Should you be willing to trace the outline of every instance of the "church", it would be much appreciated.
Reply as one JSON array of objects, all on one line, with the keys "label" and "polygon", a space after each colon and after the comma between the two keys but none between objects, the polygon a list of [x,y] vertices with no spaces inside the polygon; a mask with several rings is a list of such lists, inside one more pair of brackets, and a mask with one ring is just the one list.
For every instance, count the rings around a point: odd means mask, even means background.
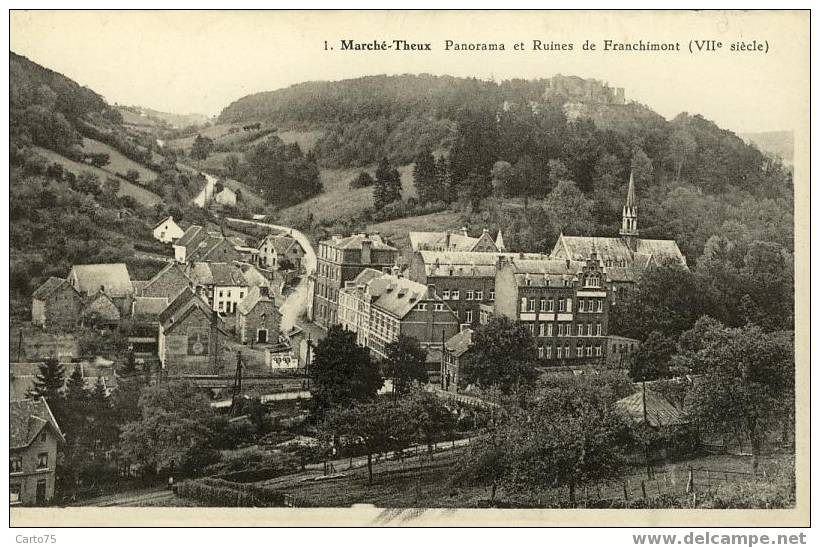
[{"label": "church", "polygon": [[606,270],[608,279],[613,286],[612,297],[614,301],[622,298],[632,285],[637,282],[640,276],[650,265],[671,262],[687,267],[685,258],[674,240],[643,239],[639,237],[638,220],[638,208],[633,174],[631,172],[628,187],[626,201],[623,208],[621,229],[618,237],[567,236],[561,233],[549,257],[580,261],[587,259],[592,253],[596,253]]}]

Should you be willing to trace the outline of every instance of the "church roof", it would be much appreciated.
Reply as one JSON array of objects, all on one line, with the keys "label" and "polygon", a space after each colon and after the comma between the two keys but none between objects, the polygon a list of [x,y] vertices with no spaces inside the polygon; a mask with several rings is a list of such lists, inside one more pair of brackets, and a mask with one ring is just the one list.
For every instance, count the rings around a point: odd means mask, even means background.
[{"label": "church roof", "polygon": [[630,172],[630,177],[629,182],[626,202],[625,207],[635,211],[637,211],[637,203],[635,195],[635,190],[634,177],[632,172]]},{"label": "church roof", "polygon": [[686,262],[676,242],[672,240],[659,240],[637,239],[637,247],[634,253],[630,250],[625,240],[619,237],[604,237],[570,236],[561,235],[552,254],[565,257],[573,260],[585,260],[594,251],[607,267],[635,269],[639,272],[643,271],[651,261],[659,262],[670,260],[685,266]]}]

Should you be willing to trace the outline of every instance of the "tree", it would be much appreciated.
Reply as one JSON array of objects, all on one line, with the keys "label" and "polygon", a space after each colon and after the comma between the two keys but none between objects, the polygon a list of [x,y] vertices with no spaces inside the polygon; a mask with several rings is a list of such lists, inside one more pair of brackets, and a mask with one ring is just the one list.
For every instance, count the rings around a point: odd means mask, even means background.
[{"label": "tree", "polygon": [[670,139],[670,155],[674,164],[676,183],[680,180],[682,170],[688,158],[694,155],[697,151],[697,143],[691,133],[685,128],[681,128],[673,133]]},{"label": "tree", "polygon": [[667,377],[669,373],[669,362],[675,350],[675,340],[658,331],[652,331],[646,339],[642,342],[633,356],[630,366],[630,376],[635,382],[661,379]]},{"label": "tree", "polygon": [[465,484],[486,486],[490,487],[490,503],[494,504],[498,488],[508,476],[510,472],[510,462],[504,436],[499,429],[493,428],[485,435],[479,436],[471,442],[463,459],[453,475],[452,480],[453,484]]},{"label": "tree", "polygon": [[429,458],[433,460],[433,444],[448,437],[455,429],[455,417],[439,396],[422,389],[414,389],[410,393],[406,403],[409,407],[409,413],[413,418],[416,428],[415,436],[418,442],[427,445]]},{"label": "tree", "polygon": [[333,411],[328,417],[326,427],[336,436],[341,435],[360,439],[367,454],[368,474],[368,483],[373,484],[372,455],[376,453],[400,449],[407,446],[414,429],[414,422],[407,412],[407,406],[399,404],[397,400],[383,399],[375,402],[359,402],[350,407]]},{"label": "tree", "polygon": [[189,157],[198,161],[198,162],[208,158],[214,148],[214,143],[212,139],[198,134],[193,142]]},{"label": "tree", "polygon": [[137,463],[155,471],[178,468],[186,468],[189,463],[197,461],[200,452],[208,449],[213,432],[212,427],[214,414],[207,397],[201,392],[193,382],[185,380],[161,383],[145,388],[139,400],[140,419],[124,425],[121,436],[121,447],[124,455],[129,461]]},{"label": "tree", "polygon": [[65,382],[65,370],[63,365],[59,363],[57,358],[52,357],[46,359],[42,364],[38,365],[38,371],[34,378],[33,387],[33,395],[38,398],[41,397],[46,399],[50,405],[54,402],[58,401],[62,396],[62,392]]},{"label": "tree", "polygon": [[354,189],[363,188],[372,186],[375,182],[372,176],[366,171],[363,171],[349,183],[349,188]]},{"label": "tree", "polygon": [[101,168],[109,164],[110,162],[110,158],[109,154],[105,153],[93,153],[86,156],[90,164],[96,167]]},{"label": "tree", "polygon": [[793,331],[766,332],[754,325],[731,329],[715,324],[712,331],[704,331],[705,347],[696,354],[697,368],[706,372],[702,381],[696,382],[686,403],[689,415],[702,429],[727,434],[743,434],[749,438],[752,454],[751,471],[756,472],[767,431],[779,420],[787,419],[793,410],[794,400],[794,344]]},{"label": "tree", "polygon": [[647,187],[652,181],[654,171],[652,161],[641,148],[636,147],[633,153],[631,164],[631,168],[633,173],[635,183],[640,187]]},{"label": "tree", "polygon": [[386,345],[385,350],[386,357],[385,362],[385,370],[387,377],[392,379],[394,393],[402,395],[407,393],[415,381],[422,383],[427,382],[426,359],[426,352],[415,338],[404,335],[400,335],[397,340]]},{"label": "tree", "polygon": [[374,188],[374,207],[379,211],[388,204],[401,199],[401,187],[400,173],[396,169],[391,167],[385,156],[380,162],[376,172]]},{"label": "tree", "polygon": [[430,151],[426,150],[416,157],[413,172],[413,179],[416,189],[418,197],[420,203],[424,203],[436,201],[439,197],[440,191],[437,187],[436,174],[436,160]]},{"label": "tree", "polygon": [[126,173],[124,178],[129,181],[133,183],[137,183],[139,181],[140,175],[139,171],[135,169],[128,169]]},{"label": "tree", "polygon": [[231,178],[237,178],[240,173],[240,158],[235,154],[228,154],[223,161],[223,167],[227,176]]},{"label": "tree", "polygon": [[560,180],[546,197],[545,206],[550,213],[554,227],[557,231],[571,234],[578,233],[589,233],[593,225],[591,213],[592,209],[592,201],[586,198],[574,183],[568,180]]},{"label": "tree", "polygon": [[372,400],[383,385],[383,381],[376,365],[371,359],[369,350],[356,344],[356,335],[335,324],[328,331],[326,336],[316,346],[311,364],[312,385],[311,390],[314,413],[320,418],[332,407],[346,408],[356,402]]},{"label": "tree", "polygon": [[517,389],[533,381],[536,375],[532,360],[535,350],[535,343],[533,337],[523,324],[506,317],[495,315],[487,323],[478,327],[473,335],[473,347],[467,355],[465,366],[465,374],[469,382],[475,383],[484,388],[496,386],[506,393]]},{"label": "tree", "polygon": [[568,486],[571,504],[575,504],[575,493],[578,486],[617,475],[625,463],[625,449],[632,441],[631,429],[625,417],[616,411],[609,393],[582,379],[572,379],[557,385],[549,385],[529,395],[524,406],[512,411],[505,446],[510,467],[509,480],[513,485],[535,492],[546,486]]}]

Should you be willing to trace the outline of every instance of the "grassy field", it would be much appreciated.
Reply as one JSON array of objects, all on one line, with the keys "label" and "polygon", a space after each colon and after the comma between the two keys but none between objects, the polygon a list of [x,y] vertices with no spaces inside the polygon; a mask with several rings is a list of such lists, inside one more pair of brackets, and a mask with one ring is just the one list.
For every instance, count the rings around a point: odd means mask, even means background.
[{"label": "grassy field", "polygon": [[88,138],[83,138],[83,150],[87,153],[104,153],[109,155],[110,159],[110,163],[103,168],[103,170],[113,173],[125,174],[130,170],[136,170],[140,176],[140,182],[146,182],[154,180],[157,176],[157,173],[134,161],[126,157],[121,153],[112,147],[104,143]]},{"label": "grassy field", "polygon": [[151,207],[162,201],[160,197],[146,189],[132,183],[107,171],[87,164],[76,162],[45,148],[35,146],[34,149],[46,158],[49,163],[57,163],[63,166],[63,168],[77,175],[87,171],[96,174],[102,183],[108,177],[115,178],[120,181],[120,189],[118,195],[122,196],[127,195],[131,196],[142,205],[147,207]]},{"label": "grassy field", "polygon": [[457,230],[464,224],[460,213],[449,211],[444,211],[425,215],[404,218],[368,225],[368,232],[378,232],[387,238],[400,248],[410,248],[409,231],[434,231]]},{"label": "grassy field", "polygon": [[[322,193],[296,205],[283,209],[281,213],[281,218],[300,218],[309,213],[313,214],[315,220],[333,220],[352,217],[359,214],[365,209],[373,206],[373,188],[349,189],[349,182],[363,170],[359,168],[339,169],[329,169],[321,168],[320,174],[324,189]],[[398,167],[401,174],[402,188],[402,195],[405,199],[416,196],[416,190],[412,178],[412,164]],[[374,166],[365,169],[372,174],[376,171]]]},{"label": "grassy field", "polygon": [[282,140],[284,142],[289,144],[294,142],[298,143],[303,152],[311,150],[319,139],[324,134],[324,130],[309,130],[305,131],[289,130],[281,130],[276,133]]}]

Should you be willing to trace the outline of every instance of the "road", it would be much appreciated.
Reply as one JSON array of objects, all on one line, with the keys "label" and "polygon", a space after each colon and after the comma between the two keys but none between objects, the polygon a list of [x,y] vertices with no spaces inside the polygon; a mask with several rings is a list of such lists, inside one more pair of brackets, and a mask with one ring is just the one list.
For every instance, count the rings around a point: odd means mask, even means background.
[{"label": "road", "polygon": [[290,227],[255,221],[233,218],[226,218],[232,222],[266,228],[274,231],[285,232],[298,241],[305,251],[302,261],[305,268],[305,274],[301,278],[299,283],[287,297],[280,309],[282,315],[281,324],[282,332],[286,331],[292,326],[296,324],[298,319],[306,309],[310,295],[308,289],[308,276],[315,271],[317,259],[310,239],[300,231]]},{"label": "road", "polygon": [[191,201],[196,205],[200,207],[205,207],[208,200],[208,196],[213,197],[214,193],[215,185],[217,178],[209,174],[202,172],[206,179],[206,183],[201,192]]},{"label": "road", "polygon": [[174,494],[165,486],[146,489],[129,491],[92,498],[72,503],[68,506],[121,507],[136,507],[144,505],[149,502],[153,503],[163,499],[169,499],[174,497]]}]

